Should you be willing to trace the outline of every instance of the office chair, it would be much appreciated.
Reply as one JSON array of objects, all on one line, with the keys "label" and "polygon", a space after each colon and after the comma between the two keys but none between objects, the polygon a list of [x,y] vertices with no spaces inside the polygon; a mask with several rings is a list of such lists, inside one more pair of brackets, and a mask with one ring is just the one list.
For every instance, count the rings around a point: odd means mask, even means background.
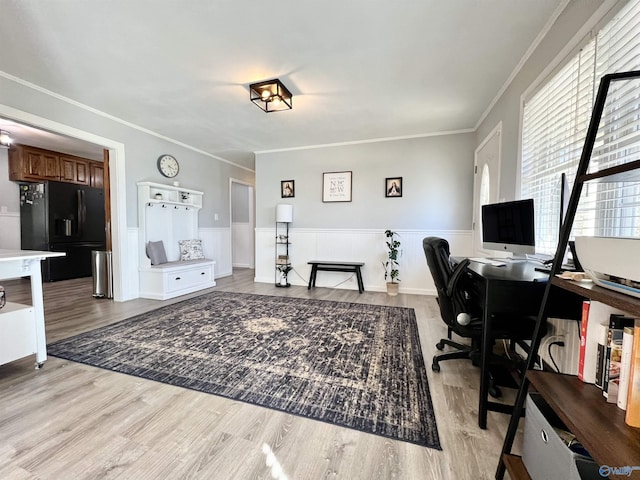
[{"label": "office chair", "polygon": [[[454,267],[450,257],[449,243],[440,237],[428,237],[423,239],[423,247],[428,265],[437,291],[437,300],[442,318],[448,329],[448,337],[440,340],[436,345],[437,350],[443,350],[445,345],[453,347],[455,351],[434,355],[432,363],[432,371],[440,372],[439,362],[451,359],[470,358],[476,365],[480,352],[480,346],[482,335],[483,314],[479,301],[474,300],[470,287],[469,274],[466,269],[469,263],[468,259],[462,260]],[[536,318],[531,316],[519,318],[496,316],[493,320],[494,327],[492,333],[493,339],[510,339],[510,347],[514,351],[515,342],[528,351],[528,347],[523,341],[532,339]],[[523,372],[524,362],[515,356],[513,360],[495,355],[491,362],[515,368],[519,371]],[[452,332],[471,341],[470,345],[452,341]],[[489,394],[494,397],[500,396],[500,391],[494,384],[492,378]]]},{"label": "office chair", "polygon": [[[437,301],[442,319],[448,328],[448,337],[440,340],[436,345],[437,350],[443,350],[445,345],[451,346],[457,350],[451,352],[440,354],[433,357],[432,368],[433,372],[440,372],[439,362],[445,360],[477,357],[479,353],[482,334],[482,312],[474,303],[469,301],[469,295],[464,286],[467,282],[466,271],[469,260],[465,259],[453,267],[451,263],[449,245],[445,239],[434,237],[423,238],[423,247],[428,265],[437,291]],[[452,333],[456,333],[459,337],[470,339],[471,345],[463,344],[452,340]]]}]

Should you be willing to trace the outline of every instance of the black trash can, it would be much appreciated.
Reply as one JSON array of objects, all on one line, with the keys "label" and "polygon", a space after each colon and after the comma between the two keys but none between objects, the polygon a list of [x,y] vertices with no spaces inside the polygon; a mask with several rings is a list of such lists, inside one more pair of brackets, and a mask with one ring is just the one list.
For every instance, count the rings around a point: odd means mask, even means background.
[{"label": "black trash can", "polygon": [[93,297],[100,298],[113,298],[112,262],[112,251],[102,251],[94,250],[92,254],[93,293]]}]

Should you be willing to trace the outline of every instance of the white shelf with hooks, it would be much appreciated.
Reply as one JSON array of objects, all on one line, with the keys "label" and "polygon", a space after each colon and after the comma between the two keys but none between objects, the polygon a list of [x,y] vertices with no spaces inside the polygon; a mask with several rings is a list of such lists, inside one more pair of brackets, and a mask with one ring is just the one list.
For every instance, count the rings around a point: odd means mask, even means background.
[{"label": "white shelf with hooks", "polygon": [[[215,286],[214,275],[215,262],[210,259],[204,259],[185,261],[180,261],[179,241],[198,239],[198,215],[202,206],[203,192],[180,187],[149,182],[138,182],[139,255],[140,289],[140,297],[163,300],[210,287]],[[153,266],[146,252],[147,242],[156,242],[162,240],[168,263]]]}]

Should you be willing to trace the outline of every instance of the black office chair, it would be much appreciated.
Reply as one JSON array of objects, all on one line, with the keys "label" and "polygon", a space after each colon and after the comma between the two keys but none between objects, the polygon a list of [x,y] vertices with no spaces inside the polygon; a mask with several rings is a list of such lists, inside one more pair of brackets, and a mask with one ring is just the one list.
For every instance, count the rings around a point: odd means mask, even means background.
[{"label": "black office chair", "polygon": [[[482,333],[482,318],[483,314],[479,301],[475,300],[467,270],[469,259],[461,260],[454,268],[450,255],[449,243],[440,237],[428,237],[423,239],[423,247],[428,265],[437,291],[437,299],[442,319],[448,327],[448,338],[441,339],[436,345],[437,350],[443,350],[445,345],[453,347],[455,351],[440,354],[433,357],[432,369],[435,373],[440,371],[439,362],[451,359],[469,358],[476,363],[479,356]],[[526,316],[519,318],[497,316],[492,318],[494,327],[492,333],[492,339],[510,339],[510,347],[514,354],[512,359],[496,356],[492,358],[492,362],[515,368],[522,373],[525,363],[516,356],[514,344],[518,344],[528,352],[528,345],[523,341],[532,339],[536,317]],[[463,344],[452,340],[452,333],[470,340],[470,344]],[[500,391],[492,382],[489,393],[495,397],[500,396]]]},{"label": "black office chair", "polygon": [[[432,369],[435,373],[440,371],[439,362],[451,359],[472,358],[479,355],[480,343],[482,335],[482,311],[470,301],[469,294],[465,286],[468,281],[466,270],[469,260],[465,259],[453,267],[451,263],[449,245],[445,239],[434,237],[423,238],[423,247],[428,265],[437,291],[437,300],[442,318],[448,329],[448,337],[440,340],[436,345],[437,350],[443,350],[445,345],[451,346],[457,350],[451,352],[440,354],[433,357]],[[452,332],[463,338],[471,339],[470,345],[460,343],[452,340]]]}]

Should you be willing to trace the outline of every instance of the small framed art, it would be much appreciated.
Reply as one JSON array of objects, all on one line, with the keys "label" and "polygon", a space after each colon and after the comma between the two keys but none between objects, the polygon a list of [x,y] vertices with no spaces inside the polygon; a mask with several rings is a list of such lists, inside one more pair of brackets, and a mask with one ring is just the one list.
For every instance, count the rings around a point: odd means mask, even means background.
[{"label": "small framed art", "polygon": [[327,172],[323,173],[323,193],[322,202],[352,202],[352,171],[344,171],[342,172]]},{"label": "small framed art", "polygon": [[385,197],[402,197],[402,177],[389,177],[385,179]]},{"label": "small framed art", "polygon": [[283,180],[285,181],[281,181],[281,198],[291,198],[295,197],[295,184],[294,180]]}]

